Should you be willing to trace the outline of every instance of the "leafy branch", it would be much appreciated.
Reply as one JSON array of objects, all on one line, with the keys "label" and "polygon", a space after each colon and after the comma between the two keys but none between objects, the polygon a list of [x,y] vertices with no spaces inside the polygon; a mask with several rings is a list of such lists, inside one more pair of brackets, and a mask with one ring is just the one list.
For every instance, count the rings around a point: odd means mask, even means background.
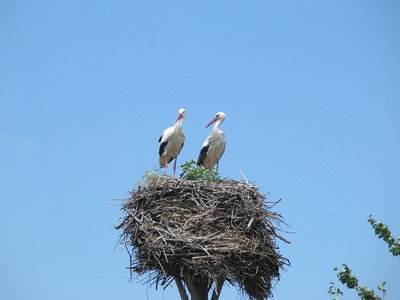
[{"label": "leafy branch", "polygon": [[[370,289],[365,286],[359,286],[357,277],[356,276],[351,274],[352,271],[350,270],[346,263],[342,264],[344,267],[343,269],[339,270],[338,266],[333,269],[336,271],[340,270],[339,271],[337,275],[338,279],[342,284],[346,285],[347,288],[351,289],[355,289],[358,293],[358,295],[361,299],[366,300],[383,300],[379,296],[375,294],[374,290]],[[383,282],[381,286],[377,286],[379,287],[377,288],[383,292],[383,299],[386,294],[386,290],[383,288],[387,282]],[[337,294],[336,295],[336,299],[338,299]],[[331,287],[329,291],[330,293],[331,291]]]},{"label": "leafy branch", "polygon": [[335,298],[332,300],[339,300],[338,294],[339,295],[343,295],[343,291],[342,293],[341,290],[335,286],[334,282],[330,282],[331,286],[330,285],[328,293],[332,295],[335,295]]},{"label": "leafy branch", "polygon": [[190,161],[186,161],[186,163],[180,165],[180,168],[181,166],[183,173],[179,175],[181,178],[188,179],[209,178],[210,179],[220,180],[220,176],[215,168],[211,169],[206,169],[205,167],[196,165],[196,163],[195,159],[194,159]]},{"label": "leafy branch", "polygon": [[[386,291],[384,287],[386,284],[385,280],[378,288],[382,293],[382,298],[375,294],[374,290],[370,289],[365,286],[359,286],[357,276],[350,274],[352,272],[346,264],[341,264],[345,267],[339,270],[339,268],[335,266],[334,271],[338,271],[337,276],[339,281],[343,284],[350,289],[354,289],[358,292],[358,296],[362,299],[367,300],[384,300],[386,295]],[[386,225],[381,222],[374,220],[370,214],[368,221],[372,226],[375,231],[375,235],[378,235],[378,237],[383,239],[388,245],[390,249],[388,250],[395,256],[400,256],[400,238],[397,239],[397,241],[393,238],[389,229]],[[339,300],[338,295],[343,295],[339,288],[335,287],[333,282],[330,282],[331,286],[330,285],[328,293],[335,296],[335,300]]]},{"label": "leafy branch", "polygon": [[400,237],[396,240],[392,237],[391,232],[387,226],[381,222],[374,220],[370,214],[368,221],[372,226],[375,231],[375,235],[378,235],[378,238],[382,238],[388,245],[389,249],[389,252],[391,252],[393,256],[399,256],[400,254]]}]

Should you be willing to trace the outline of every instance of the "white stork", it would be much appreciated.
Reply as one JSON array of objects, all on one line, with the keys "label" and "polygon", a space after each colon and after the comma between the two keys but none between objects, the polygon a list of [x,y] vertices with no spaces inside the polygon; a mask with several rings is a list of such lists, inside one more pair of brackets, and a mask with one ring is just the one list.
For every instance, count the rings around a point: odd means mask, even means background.
[{"label": "white stork", "polygon": [[185,109],[179,109],[179,115],[176,121],[174,126],[167,128],[162,134],[158,141],[160,142],[159,155],[160,156],[159,160],[160,168],[165,167],[165,173],[167,176],[167,168],[169,163],[175,158],[174,167],[174,171],[173,175],[175,178],[176,163],[178,155],[183,147],[185,139],[185,136],[182,127],[182,122],[184,118],[185,114]]},{"label": "white stork", "polygon": [[212,123],[216,122],[210,134],[205,141],[202,146],[197,163],[197,165],[203,165],[207,169],[212,169],[216,163],[217,165],[217,173],[219,168],[219,161],[223,154],[225,149],[226,141],[224,133],[219,128],[220,124],[225,120],[225,114],[222,112],[218,112],[215,117],[206,127],[210,126]]}]

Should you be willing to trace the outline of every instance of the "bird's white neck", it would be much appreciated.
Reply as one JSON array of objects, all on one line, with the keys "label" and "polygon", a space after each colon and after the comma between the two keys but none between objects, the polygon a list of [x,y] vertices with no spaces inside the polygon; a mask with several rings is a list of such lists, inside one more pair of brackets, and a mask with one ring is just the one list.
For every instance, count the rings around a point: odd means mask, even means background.
[{"label": "bird's white neck", "polygon": [[174,126],[178,128],[179,127],[183,126],[182,125],[183,118],[180,118],[175,124]]},{"label": "bird's white neck", "polygon": [[218,130],[220,125],[223,121],[224,120],[217,120],[217,121],[214,126],[212,130],[213,131],[214,131]]}]

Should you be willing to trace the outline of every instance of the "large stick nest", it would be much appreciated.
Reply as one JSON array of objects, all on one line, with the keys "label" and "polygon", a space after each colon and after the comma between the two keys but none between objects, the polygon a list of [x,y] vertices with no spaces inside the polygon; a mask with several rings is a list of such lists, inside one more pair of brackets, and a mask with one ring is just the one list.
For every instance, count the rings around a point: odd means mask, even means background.
[{"label": "large stick nest", "polygon": [[223,278],[247,294],[250,299],[265,299],[271,296],[272,284],[280,278],[280,269],[289,264],[288,260],[279,254],[276,239],[286,240],[277,234],[275,226],[279,226],[282,217],[269,209],[275,204],[265,201],[266,197],[260,193],[258,187],[248,183],[230,180],[222,180],[198,179],[194,180],[176,179],[164,176],[154,176],[144,187],[133,190],[121,207],[124,212],[120,224],[114,228],[123,230],[119,242],[125,246],[130,256],[130,269],[139,275],[148,274],[147,282],[159,284],[166,287],[175,277],[186,272],[213,283],[219,278]]}]

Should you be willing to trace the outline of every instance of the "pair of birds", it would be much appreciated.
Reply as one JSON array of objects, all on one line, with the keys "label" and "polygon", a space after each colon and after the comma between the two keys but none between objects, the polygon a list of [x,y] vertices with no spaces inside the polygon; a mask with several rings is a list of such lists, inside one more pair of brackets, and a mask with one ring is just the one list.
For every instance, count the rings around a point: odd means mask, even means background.
[{"label": "pair of birds", "polygon": [[[175,159],[173,175],[175,177],[177,158],[184,144],[185,136],[182,127],[182,122],[185,116],[185,109],[179,109],[179,115],[174,126],[167,128],[163,133],[159,139],[160,144],[159,153],[159,163],[161,168],[165,166],[165,174],[167,174],[167,167],[170,162]],[[225,149],[226,141],[224,133],[219,128],[220,124],[225,120],[225,115],[223,112],[219,112],[205,128],[216,122],[210,134],[203,144],[197,161],[197,165],[202,165],[207,169],[212,169],[216,163],[217,165],[217,172],[219,167],[219,161],[223,154]]]}]

